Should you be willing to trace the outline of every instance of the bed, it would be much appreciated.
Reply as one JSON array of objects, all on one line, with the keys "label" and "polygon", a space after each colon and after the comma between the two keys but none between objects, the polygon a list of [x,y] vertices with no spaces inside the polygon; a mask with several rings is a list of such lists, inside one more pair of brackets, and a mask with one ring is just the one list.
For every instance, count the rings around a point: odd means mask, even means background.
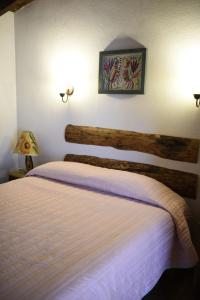
[{"label": "bed", "polygon": [[164,271],[170,268],[187,268],[192,267],[197,263],[198,258],[190,236],[187,220],[190,216],[190,212],[183,198],[164,184],[143,174],[94,165],[94,160],[74,155],[67,155],[64,161],[50,162],[37,167],[30,171],[25,178],[13,181],[0,185],[0,300],[8,300],[22,299],[32,300],[59,300],[63,299],[72,300],[78,299],[87,300],[139,300],[150,291],[157,282]]}]

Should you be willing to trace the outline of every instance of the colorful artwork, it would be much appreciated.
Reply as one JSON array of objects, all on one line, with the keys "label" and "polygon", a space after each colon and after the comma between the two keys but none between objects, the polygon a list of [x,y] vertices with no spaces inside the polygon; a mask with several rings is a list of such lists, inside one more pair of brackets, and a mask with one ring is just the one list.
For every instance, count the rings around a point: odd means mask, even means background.
[{"label": "colorful artwork", "polygon": [[127,93],[128,94],[144,94],[144,84],[145,64],[146,48],[141,49],[122,50],[114,51],[110,51],[100,52],[99,69],[99,93],[112,94],[118,93],[119,94]]}]

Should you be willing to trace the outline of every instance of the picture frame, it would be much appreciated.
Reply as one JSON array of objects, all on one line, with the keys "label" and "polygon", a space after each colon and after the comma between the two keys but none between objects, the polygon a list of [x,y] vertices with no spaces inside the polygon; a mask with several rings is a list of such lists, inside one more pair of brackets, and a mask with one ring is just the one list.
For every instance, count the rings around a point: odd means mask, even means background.
[{"label": "picture frame", "polygon": [[104,51],[99,53],[99,80],[98,93],[101,94],[144,94],[145,67],[146,55],[146,48],[138,48],[134,49],[130,49],[109,51]]}]

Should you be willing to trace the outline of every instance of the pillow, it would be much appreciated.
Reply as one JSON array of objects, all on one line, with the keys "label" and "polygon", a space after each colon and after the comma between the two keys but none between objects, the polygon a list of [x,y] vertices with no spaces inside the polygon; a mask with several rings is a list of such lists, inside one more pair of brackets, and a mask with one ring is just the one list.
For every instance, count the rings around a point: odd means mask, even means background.
[{"label": "pillow", "polygon": [[158,206],[162,203],[166,203],[170,200],[172,206],[177,204],[187,211],[187,206],[183,198],[181,197],[163,184],[152,178],[140,174],[117,170],[104,168],[76,162],[66,162],[59,161],[55,162],[50,162],[37,167],[30,171],[26,176],[30,176],[34,175],[73,184],[80,185],[87,187],[94,188],[98,190],[136,199],[144,201],[152,204]]}]

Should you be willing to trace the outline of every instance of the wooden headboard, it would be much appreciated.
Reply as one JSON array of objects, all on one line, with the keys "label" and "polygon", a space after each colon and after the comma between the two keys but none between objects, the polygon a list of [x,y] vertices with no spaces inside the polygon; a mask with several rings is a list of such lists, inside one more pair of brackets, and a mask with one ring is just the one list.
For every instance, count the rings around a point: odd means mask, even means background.
[{"label": "wooden headboard", "polygon": [[[109,146],[123,150],[133,150],[153,154],[163,158],[195,163],[198,161],[199,144],[199,140],[195,139],[183,138],[154,134],[136,133],[138,132],[120,130],[94,127],[67,125],[65,132],[65,138],[67,142],[82,144],[105,146]],[[156,179],[184,197],[192,198],[196,198],[197,185],[198,181],[198,176],[195,174],[179,171],[147,164],[138,163],[112,159],[100,158],[93,156],[67,154],[64,159],[66,161],[80,162],[103,167],[139,173]]]}]

